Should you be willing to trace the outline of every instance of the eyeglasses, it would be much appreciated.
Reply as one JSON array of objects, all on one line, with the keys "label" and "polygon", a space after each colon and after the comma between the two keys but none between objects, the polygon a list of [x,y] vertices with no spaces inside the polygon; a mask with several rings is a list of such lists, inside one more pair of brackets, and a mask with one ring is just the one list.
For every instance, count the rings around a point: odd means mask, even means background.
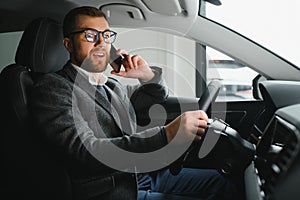
[{"label": "eyeglasses", "polygon": [[111,30],[98,31],[98,30],[91,28],[87,28],[82,30],[73,32],[70,33],[69,36],[74,34],[83,33],[83,32],[85,33],[85,37],[87,41],[93,43],[98,42],[100,38],[100,34],[101,34],[105,43],[110,44],[114,42],[116,38],[117,33]]}]

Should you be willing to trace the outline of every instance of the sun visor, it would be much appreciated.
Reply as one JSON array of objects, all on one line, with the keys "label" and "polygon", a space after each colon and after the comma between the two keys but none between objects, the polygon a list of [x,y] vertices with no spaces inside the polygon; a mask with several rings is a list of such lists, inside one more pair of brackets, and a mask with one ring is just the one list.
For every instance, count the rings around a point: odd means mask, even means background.
[{"label": "sun visor", "polygon": [[172,16],[175,16],[181,13],[182,13],[183,10],[180,4],[179,0],[143,0],[144,4],[153,12],[160,14]]}]

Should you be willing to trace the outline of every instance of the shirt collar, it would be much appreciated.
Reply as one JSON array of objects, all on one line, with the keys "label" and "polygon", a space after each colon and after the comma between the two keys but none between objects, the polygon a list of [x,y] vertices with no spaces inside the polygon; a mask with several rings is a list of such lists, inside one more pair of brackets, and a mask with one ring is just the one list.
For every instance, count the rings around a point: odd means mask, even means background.
[{"label": "shirt collar", "polygon": [[89,72],[78,66],[72,63],[70,64],[81,74],[86,78],[87,78],[90,84],[95,85],[103,85],[107,82],[108,78],[105,74],[101,73],[93,73]]}]

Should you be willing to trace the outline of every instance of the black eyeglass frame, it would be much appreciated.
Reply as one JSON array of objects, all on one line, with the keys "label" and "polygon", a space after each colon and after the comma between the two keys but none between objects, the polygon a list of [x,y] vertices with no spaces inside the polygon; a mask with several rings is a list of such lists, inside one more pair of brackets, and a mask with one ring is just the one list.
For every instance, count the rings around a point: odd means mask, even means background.
[{"label": "black eyeglass frame", "polygon": [[[72,32],[67,36],[70,37],[72,35],[85,32],[85,37],[87,41],[91,43],[95,43],[99,41],[100,37],[100,33],[101,34],[103,38],[105,43],[110,44],[111,44],[116,40],[117,32],[107,29],[103,31],[99,31],[95,29],[91,28],[85,28],[85,29],[77,31]],[[97,34],[95,35],[96,37],[94,41],[89,41],[87,33],[87,31],[89,31],[90,30],[96,32]],[[113,41],[108,40],[110,41],[108,42],[106,41],[107,37],[105,34],[106,33],[109,32],[113,34],[110,34],[110,38],[112,37],[114,38]]]}]

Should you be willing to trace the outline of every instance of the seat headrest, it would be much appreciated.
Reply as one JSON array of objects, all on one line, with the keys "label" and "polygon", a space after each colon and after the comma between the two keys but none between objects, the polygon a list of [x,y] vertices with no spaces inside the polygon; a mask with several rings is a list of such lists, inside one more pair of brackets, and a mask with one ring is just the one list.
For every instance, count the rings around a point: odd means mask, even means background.
[{"label": "seat headrest", "polygon": [[23,65],[35,72],[41,72],[43,73],[54,72],[62,68],[69,58],[69,54],[63,45],[62,25],[58,22],[52,19],[46,17],[42,17],[34,20],[28,25],[23,34],[16,52],[15,62],[18,64]]}]

